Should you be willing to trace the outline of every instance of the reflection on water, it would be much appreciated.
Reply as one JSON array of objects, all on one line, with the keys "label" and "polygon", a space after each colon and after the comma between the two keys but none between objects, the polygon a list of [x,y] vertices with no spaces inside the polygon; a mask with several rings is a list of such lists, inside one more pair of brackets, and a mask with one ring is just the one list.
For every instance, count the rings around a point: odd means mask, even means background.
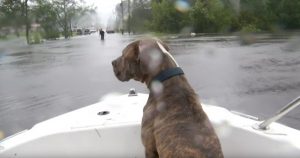
[{"label": "reflection on water", "polygon": [[[146,86],[134,81],[122,83],[115,78],[111,67],[111,61],[121,54],[122,49],[134,38],[113,34],[107,36],[103,43],[97,35],[82,36],[67,40],[47,41],[43,44],[28,46],[21,41],[1,42],[0,47],[0,134],[7,136],[24,129],[29,128],[36,123],[60,114],[97,102],[100,97],[110,92],[120,92],[125,93],[134,86],[139,92],[147,92]],[[201,98],[202,102],[217,105],[265,118],[271,115],[284,105],[299,95],[300,89],[300,53],[299,45],[295,44],[296,39],[266,37],[258,38],[255,43],[248,45],[241,45],[236,36],[212,36],[208,37],[184,38],[174,38],[167,41],[171,48],[171,52],[185,72],[188,79]],[[291,126],[300,129],[299,108],[291,112],[281,121]]]}]

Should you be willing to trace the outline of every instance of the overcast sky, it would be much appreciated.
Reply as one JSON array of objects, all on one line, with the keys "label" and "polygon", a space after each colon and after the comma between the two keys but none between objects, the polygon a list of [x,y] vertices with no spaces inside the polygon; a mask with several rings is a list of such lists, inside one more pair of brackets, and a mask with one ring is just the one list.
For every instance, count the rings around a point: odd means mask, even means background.
[{"label": "overcast sky", "polygon": [[115,8],[116,4],[120,3],[122,1],[120,0],[85,0],[87,4],[95,4],[93,5],[97,7],[97,12],[99,15],[102,24],[106,25],[109,18],[113,16],[114,16]]}]

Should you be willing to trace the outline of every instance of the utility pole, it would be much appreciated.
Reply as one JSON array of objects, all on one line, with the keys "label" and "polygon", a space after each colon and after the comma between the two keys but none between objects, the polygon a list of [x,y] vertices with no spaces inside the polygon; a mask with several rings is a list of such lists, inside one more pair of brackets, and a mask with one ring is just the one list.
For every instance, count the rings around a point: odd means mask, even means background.
[{"label": "utility pole", "polygon": [[121,22],[121,31],[123,36],[124,32],[124,14],[123,1],[121,0],[121,4],[120,2],[121,8],[122,19]]},{"label": "utility pole", "polygon": [[68,28],[67,13],[67,4],[66,0],[63,0],[63,6],[64,20],[63,22],[64,26],[63,25],[64,29],[64,36],[66,40],[69,36],[68,35]]},{"label": "utility pole", "polygon": [[130,9],[131,5],[130,7],[130,0],[128,0],[128,32],[130,36],[131,28],[130,24],[131,26],[130,22],[131,24],[131,20],[130,11],[131,13]]},{"label": "utility pole", "polygon": [[29,33],[29,29],[30,25],[29,27],[30,23],[29,25],[28,11],[28,3],[27,5],[28,1],[29,0],[25,0],[23,5],[25,8],[25,20],[26,34],[26,38],[27,44],[30,44]]}]

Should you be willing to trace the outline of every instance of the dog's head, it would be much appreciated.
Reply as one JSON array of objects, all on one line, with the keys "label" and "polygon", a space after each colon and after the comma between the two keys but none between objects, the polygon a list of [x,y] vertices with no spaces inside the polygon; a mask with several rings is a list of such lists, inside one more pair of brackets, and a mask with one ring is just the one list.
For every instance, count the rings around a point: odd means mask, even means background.
[{"label": "dog's head", "polygon": [[148,39],[144,39],[133,42],[126,46],[122,53],[123,54],[112,62],[114,72],[117,78],[121,81],[127,81],[131,79],[134,79],[138,81],[149,83],[151,79],[161,71],[167,68],[176,66],[176,63],[167,55],[162,51],[167,51],[169,50],[168,46],[159,40],[150,38]]}]

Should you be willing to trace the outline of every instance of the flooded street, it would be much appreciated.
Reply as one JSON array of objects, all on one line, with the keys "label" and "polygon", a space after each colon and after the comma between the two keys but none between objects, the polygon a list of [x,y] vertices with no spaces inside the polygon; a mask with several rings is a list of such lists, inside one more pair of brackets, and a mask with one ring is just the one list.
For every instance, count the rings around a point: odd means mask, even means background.
[{"label": "flooded street", "polygon": [[[0,130],[7,136],[28,128],[39,122],[75,109],[98,102],[101,97],[109,93],[127,93],[130,88],[134,87],[139,92],[149,92],[144,85],[135,81],[123,83],[116,79],[112,70],[111,61],[121,54],[122,49],[136,37],[116,34],[108,34],[105,41],[101,42],[97,34],[85,36],[80,36],[67,40],[46,41],[42,44],[27,46],[21,39],[8,42],[0,42]],[[300,94],[300,48],[298,39],[269,39],[250,45],[241,45],[235,36],[222,37],[173,38],[167,41],[171,48],[171,52],[184,71],[192,86],[199,95],[203,103],[216,105],[262,118],[269,117]],[[279,121],[294,128],[300,129],[300,106]]]}]

